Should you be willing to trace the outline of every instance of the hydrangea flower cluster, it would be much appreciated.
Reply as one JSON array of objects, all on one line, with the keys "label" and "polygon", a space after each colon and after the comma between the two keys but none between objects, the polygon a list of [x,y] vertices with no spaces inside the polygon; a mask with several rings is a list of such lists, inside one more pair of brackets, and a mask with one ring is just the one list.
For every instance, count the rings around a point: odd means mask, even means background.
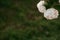
[{"label": "hydrangea flower cluster", "polygon": [[37,5],[37,7],[39,11],[39,12],[44,13],[44,16],[45,18],[50,20],[58,18],[59,14],[58,10],[57,10],[54,8],[50,8],[46,10],[46,7],[43,5],[47,2],[43,1],[40,1]]},{"label": "hydrangea flower cluster", "polygon": [[44,6],[45,2],[46,1],[40,1],[37,5],[37,7],[39,11],[39,12],[44,13],[46,11],[46,7]]},{"label": "hydrangea flower cluster", "polygon": [[59,16],[58,12],[59,11],[53,8],[51,8],[47,9],[44,13],[44,17],[51,20],[52,19],[58,18],[58,14]]}]

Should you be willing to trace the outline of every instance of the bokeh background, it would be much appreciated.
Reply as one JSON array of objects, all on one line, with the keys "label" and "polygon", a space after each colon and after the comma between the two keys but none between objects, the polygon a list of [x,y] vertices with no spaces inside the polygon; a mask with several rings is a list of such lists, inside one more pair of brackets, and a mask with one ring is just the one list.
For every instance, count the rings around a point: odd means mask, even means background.
[{"label": "bokeh background", "polygon": [[[59,16],[57,19],[52,20],[48,20],[44,18],[43,14],[41,14],[38,10],[36,6],[37,4],[40,0],[0,0],[0,40],[60,40],[60,14]],[[56,8],[59,12],[60,13],[60,3],[59,5],[58,0],[44,0],[48,3],[45,5],[47,8],[47,9],[51,7],[52,7]]]}]

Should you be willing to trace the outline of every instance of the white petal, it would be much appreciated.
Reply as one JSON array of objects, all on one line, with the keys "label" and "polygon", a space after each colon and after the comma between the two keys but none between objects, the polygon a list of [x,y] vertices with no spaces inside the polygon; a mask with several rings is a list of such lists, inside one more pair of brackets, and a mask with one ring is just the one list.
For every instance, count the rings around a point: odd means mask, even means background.
[{"label": "white petal", "polygon": [[37,3],[37,7],[42,6],[45,4],[45,1],[39,1],[41,2]]},{"label": "white petal", "polygon": [[44,13],[46,11],[46,7],[43,5],[47,2],[43,1],[40,1],[37,5],[37,7],[39,11],[39,12]]},{"label": "white petal", "polygon": [[44,17],[47,19],[51,19],[49,20],[53,19],[58,18],[58,14],[59,16],[58,11],[59,10],[53,9],[55,8],[50,8],[49,10],[48,8],[46,12],[44,12]]},{"label": "white petal", "polygon": [[46,11],[46,7],[44,6],[39,6],[38,8],[39,12],[44,13]]}]

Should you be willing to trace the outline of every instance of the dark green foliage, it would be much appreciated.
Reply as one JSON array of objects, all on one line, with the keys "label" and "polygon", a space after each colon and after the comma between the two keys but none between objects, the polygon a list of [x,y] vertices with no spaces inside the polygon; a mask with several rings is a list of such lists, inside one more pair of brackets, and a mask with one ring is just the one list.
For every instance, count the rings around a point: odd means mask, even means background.
[{"label": "dark green foliage", "polygon": [[[59,18],[53,20],[49,20],[45,19],[42,15],[44,14],[39,13],[38,8],[37,10],[36,4],[41,0],[0,0],[0,40],[60,40],[60,15]],[[45,5],[47,8],[53,7],[60,11],[60,4],[58,4],[58,0],[44,0],[48,3]]]}]

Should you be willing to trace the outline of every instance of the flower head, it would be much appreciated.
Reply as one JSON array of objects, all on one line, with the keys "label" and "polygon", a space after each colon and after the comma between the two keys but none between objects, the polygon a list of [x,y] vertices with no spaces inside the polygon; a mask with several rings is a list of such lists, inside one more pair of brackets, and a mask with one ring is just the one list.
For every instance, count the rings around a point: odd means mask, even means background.
[{"label": "flower head", "polygon": [[39,12],[44,13],[46,11],[46,7],[44,6],[45,2],[46,1],[40,1],[37,5],[37,7],[39,11]]},{"label": "flower head", "polygon": [[45,3],[45,1],[41,1],[37,4],[37,8],[39,6],[43,6]]},{"label": "flower head", "polygon": [[44,12],[44,17],[47,19],[51,19],[49,20],[53,19],[58,18],[58,14],[59,16],[58,12],[59,11],[53,8],[49,8],[51,9],[46,9],[48,10]]},{"label": "flower head", "polygon": [[39,6],[38,8],[39,12],[44,13],[46,11],[46,7],[44,6]]}]

